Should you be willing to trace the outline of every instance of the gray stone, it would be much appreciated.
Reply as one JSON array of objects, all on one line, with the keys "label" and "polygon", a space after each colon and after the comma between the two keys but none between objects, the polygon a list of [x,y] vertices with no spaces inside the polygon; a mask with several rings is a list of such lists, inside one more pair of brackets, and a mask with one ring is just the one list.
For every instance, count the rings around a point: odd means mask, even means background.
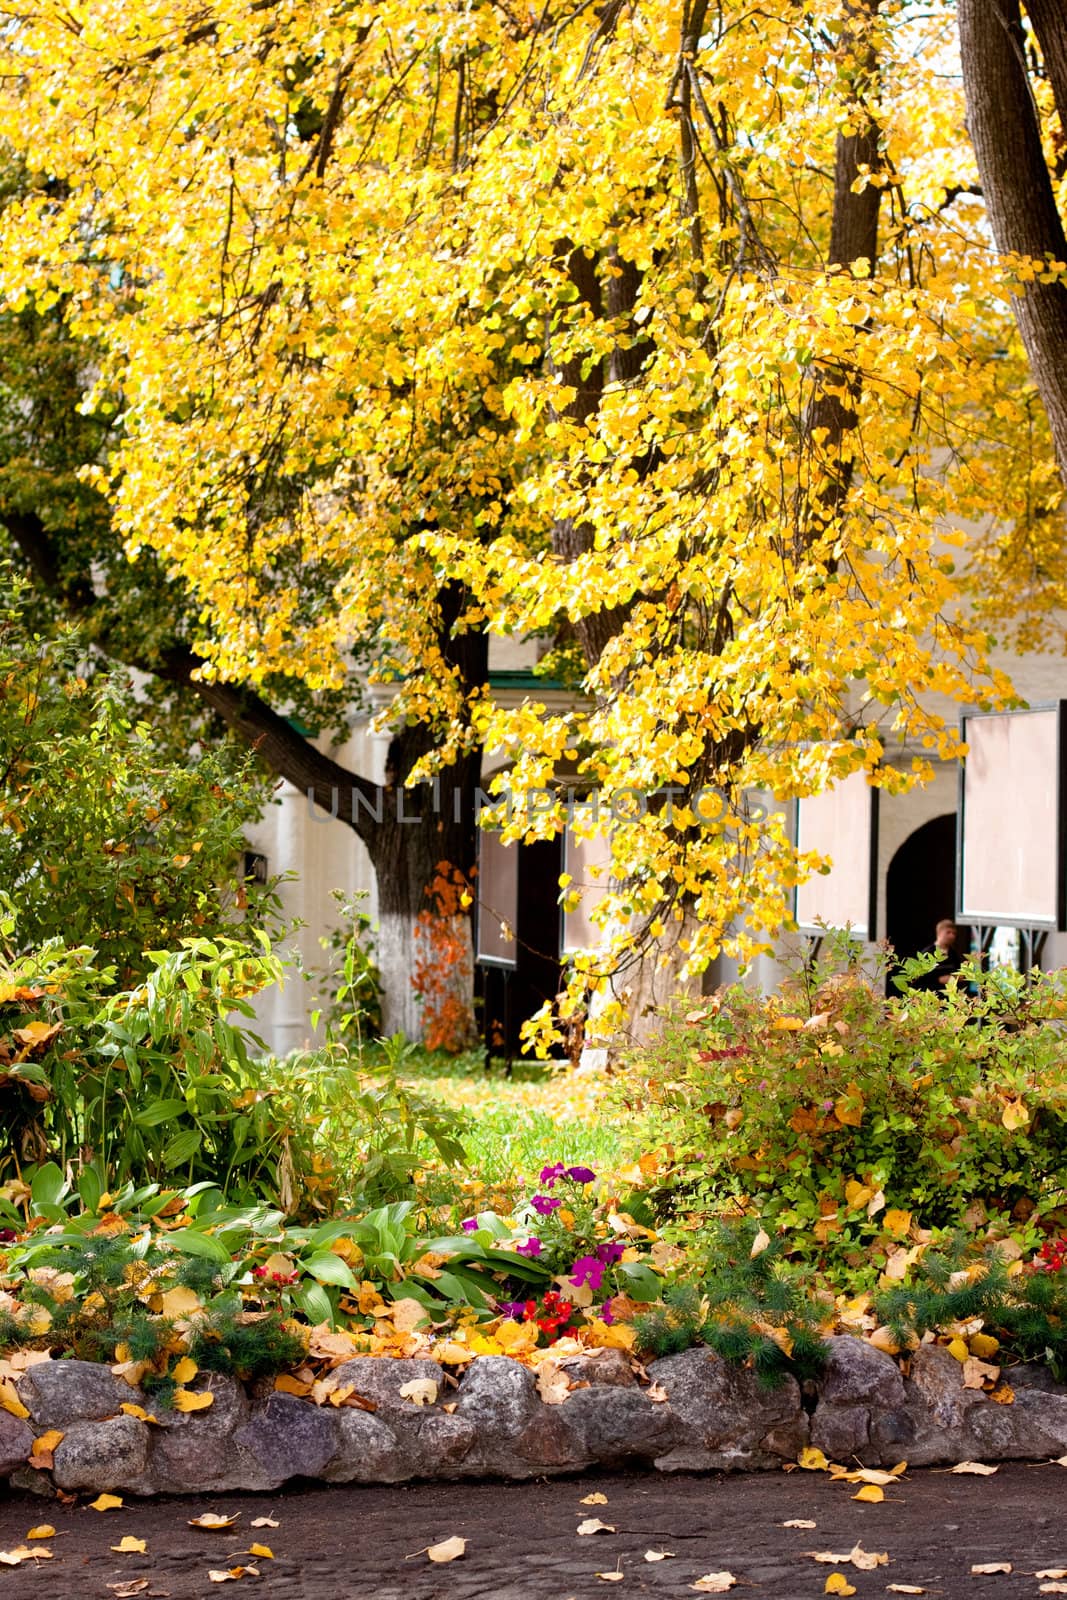
[{"label": "gray stone", "polygon": [[636,1387],[636,1379],[628,1356],[621,1350],[608,1348],[569,1357],[560,1363],[561,1368],[573,1382],[582,1382],[594,1385],[607,1385],[625,1387]]},{"label": "gray stone", "polygon": [[520,1436],[542,1403],[538,1398],[533,1372],[504,1356],[488,1356],[475,1361],[468,1369],[459,1387],[456,1413],[471,1424],[478,1434],[480,1446],[511,1444]]},{"label": "gray stone", "polygon": [[111,1373],[107,1366],[78,1360],[60,1360],[33,1364],[17,1381],[20,1398],[30,1411],[38,1431],[64,1427],[71,1422],[102,1419],[115,1416],[123,1402],[144,1404],[144,1396]]},{"label": "gray stone", "polygon": [[209,1391],[213,1396],[213,1404],[206,1410],[186,1413],[158,1409],[154,1412],[163,1426],[151,1432],[151,1473],[161,1489],[172,1491],[201,1489],[219,1491],[243,1487],[243,1466],[231,1437],[248,1419],[251,1407],[243,1387],[233,1376],[209,1373],[200,1375],[194,1386],[197,1392]]},{"label": "gray stone", "polygon": [[274,1489],[293,1477],[318,1477],[336,1454],[335,1408],[320,1408],[298,1397],[276,1392],[254,1408],[252,1417],[232,1434],[233,1442],[244,1458],[241,1487],[252,1489]]},{"label": "gray stone", "polygon": [[684,1438],[684,1429],[669,1404],[651,1402],[643,1390],[604,1385],[572,1392],[558,1409],[575,1441],[578,1465],[600,1464],[610,1466],[633,1460],[651,1461],[663,1455]]},{"label": "gray stone", "polygon": [[427,1379],[435,1383],[443,1397],[445,1388],[445,1377],[440,1364],[430,1360],[401,1358],[358,1357],[335,1368],[330,1376],[337,1386],[352,1385],[358,1395],[376,1402],[378,1415],[391,1423],[396,1418],[409,1419],[425,1409],[419,1404],[400,1395],[400,1388],[415,1380]]},{"label": "gray stone", "polygon": [[0,1476],[5,1476],[23,1466],[31,1452],[35,1435],[27,1422],[14,1416],[5,1410],[0,1410]]},{"label": "gray stone", "polygon": [[677,1426],[674,1446],[654,1462],[659,1470],[748,1470],[779,1465],[783,1459],[794,1459],[809,1440],[808,1419],[802,1408],[799,1386],[790,1376],[774,1391],[761,1388],[751,1370],[731,1366],[702,1346],[654,1362],[648,1369],[650,1378],[666,1391]]},{"label": "gray stone", "polygon": [[149,1449],[149,1426],[132,1417],[120,1416],[102,1421],[80,1421],[67,1426],[63,1439],[54,1451],[53,1477],[58,1487],[64,1490],[84,1490],[103,1491],[126,1490],[141,1493],[152,1493],[156,1490],[148,1471]]},{"label": "gray stone", "polygon": [[369,1483],[396,1483],[414,1476],[411,1460],[401,1449],[395,1434],[387,1424],[375,1416],[351,1407],[339,1407],[334,1421],[337,1449],[322,1474],[326,1481],[334,1483],[362,1482]]},{"label": "gray stone", "polygon": [[826,1367],[816,1383],[816,1405],[810,1427],[810,1442],[833,1460],[848,1461],[855,1457],[865,1460],[873,1454],[880,1457],[914,1436],[914,1430],[906,1409],[904,1381],[896,1360],[855,1336],[843,1335],[827,1341]]}]

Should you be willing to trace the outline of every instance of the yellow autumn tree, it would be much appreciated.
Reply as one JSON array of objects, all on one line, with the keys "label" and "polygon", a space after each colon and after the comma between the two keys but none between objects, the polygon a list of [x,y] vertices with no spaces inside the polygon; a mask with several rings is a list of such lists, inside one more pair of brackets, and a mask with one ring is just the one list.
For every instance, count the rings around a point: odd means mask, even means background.
[{"label": "yellow autumn tree", "polygon": [[[35,182],[0,220],[0,285],[10,305],[64,294],[74,325],[106,352],[97,394],[122,408],[122,440],[102,477],[130,551],[150,545],[199,598],[206,674],[253,683],[280,670],[320,687],[338,683],[358,646],[394,725],[430,730],[406,781],[489,746],[510,751],[513,793],[549,788],[564,770],[577,793],[632,794],[634,814],[615,825],[603,948],[575,964],[568,1010],[651,957],[679,982],[724,949],[749,952],[787,923],[799,860],[779,802],[862,768],[873,783],[904,789],[958,748],[954,730],[930,702],[1008,697],[961,602],[955,562],[1011,469],[1000,424],[1025,425],[1012,389],[1022,366],[964,132],[949,2],[617,0],[533,8],[503,0],[287,0],[12,2],[4,35],[0,133]],[[581,682],[573,711],[501,710],[442,644],[487,632],[550,630]],[[551,812],[514,814],[512,834],[559,827],[567,797]],[[619,1002],[601,1008],[601,1028],[619,1024]]]}]

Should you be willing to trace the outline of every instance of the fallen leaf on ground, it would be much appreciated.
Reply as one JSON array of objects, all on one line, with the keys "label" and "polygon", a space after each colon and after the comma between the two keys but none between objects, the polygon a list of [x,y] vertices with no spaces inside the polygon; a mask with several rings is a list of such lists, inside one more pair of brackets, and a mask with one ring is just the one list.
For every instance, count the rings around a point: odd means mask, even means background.
[{"label": "fallen leaf on ground", "polygon": [[780,1524],[786,1528],[812,1530],[816,1528],[817,1524],[814,1520],[808,1519],[791,1519]]},{"label": "fallen leaf on ground", "polygon": [[827,1470],[830,1465],[828,1459],[820,1449],[811,1446],[803,1448],[798,1457],[798,1465],[806,1470]]},{"label": "fallen leaf on ground", "polygon": [[580,1504],[585,1505],[603,1505],[608,1503],[608,1498],[603,1493],[595,1492],[584,1497],[580,1500]]},{"label": "fallen leaf on ground", "polygon": [[885,1487],[896,1483],[901,1474],[906,1470],[906,1463],[901,1463],[890,1471],[879,1469],[860,1468],[848,1470],[842,1469],[831,1469],[833,1481],[860,1482],[875,1486]]},{"label": "fallen leaf on ground", "polygon": [[45,1548],[31,1549],[25,1545],[21,1545],[10,1551],[0,1551],[0,1564],[8,1566],[17,1566],[28,1560],[52,1559],[53,1552]]},{"label": "fallen leaf on ground", "polygon": [[250,1526],[253,1528],[258,1528],[265,1527],[276,1528],[280,1526],[279,1521],[269,1516],[264,1516],[252,1519]]},{"label": "fallen leaf on ground", "polygon": [[1034,1576],[1038,1579],[1044,1579],[1061,1580],[1067,1577],[1067,1568],[1058,1568],[1056,1569],[1045,1569],[1034,1572]]},{"label": "fallen leaf on ground", "polygon": [[690,1585],[691,1589],[698,1592],[725,1593],[734,1586],[737,1580],[730,1571],[720,1571],[706,1574]]},{"label": "fallen leaf on ground", "polygon": [[817,1562],[828,1564],[851,1564],[859,1570],[873,1570],[878,1566],[888,1564],[888,1553],[867,1552],[857,1543],[849,1553],[821,1552],[809,1551],[803,1553]]},{"label": "fallen leaf on ground", "polygon": [[1047,1582],[1039,1584],[1039,1593],[1046,1594],[1046,1593],[1067,1594],[1067,1583],[1057,1582]]},{"label": "fallen leaf on ground", "polygon": [[431,1562],[440,1563],[447,1563],[464,1556],[467,1541],[464,1537],[454,1536],[427,1548],[426,1554]]},{"label": "fallen leaf on ground", "polygon": [[437,1397],[438,1389],[437,1383],[433,1379],[422,1378],[412,1380],[401,1386],[398,1392],[401,1397],[411,1400],[415,1404],[420,1406],[434,1403]]},{"label": "fallen leaf on ground", "polygon": [[963,1386],[967,1389],[981,1390],[986,1382],[995,1383],[1000,1375],[1000,1366],[988,1363],[974,1356],[970,1356],[963,1362]]},{"label": "fallen leaf on ground", "polygon": [[57,1429],[51,1429],[33,1441],[33,1454],[53,1452],[62,1441],[65,1433]]},{"label": "fallen leaf on ground", "polygon": [[995,1474],[998,1466],[969,1461],[965,1461],[947,1469],[951,1474],[988,1476]]},{"label": "fallen leaf on ground", "polygon": [[310,1394],[313,1386],[311,1381],[298,1379],[289,1374],[279,1374],[274,1381],[274,1391],[290,1394],[299,1397],[305,1397]]},{"label": "fallen leaf on ground", "polygon": [[258,1543],[254,1543],[249,1546],[248,1554],[254,1557],[274,1560],[273,1550],[268,1546]]},{"label": "fallen leaf on ground", "polygon": [[233,1526],[239,1518],[240,1513],[229,1516],[208,1512],[194,1519],[189,1519],[189,1526],[214,1530],[221,1530]]},{"label": "fallen leaf on ground", "polygon": [[184,1385],[191,1381],[198,1373],[198,1367],[191,1357],[185,1356],[178,1361],[170,1375],[178,1385]]},{"label": "fallen leaf on ground", "polygon": [[122,1507],[123,1501],[121,1497],[105,1493],[101,1493],[90,1505],[90,1508],[100,1512],[104,1512]]},{"label": "fallen leaf on ground", "polygon": [[146,1553],[146,1540],[127,1535],[122,1537],[118,1544],[109,1548],[116,1553]]},{"label": "fallen leaf on ground", "polygon": [[674,1552],[649,1549],[644,1554],[644,1560],[651,1563],[660,1561],[674,1557]]},{"label": "fallen leaf on ground", "polygon": [[853,1500],[868,1503],[879,1503],[885,1500],[884,1491],[880,1486],[872,1484],[864,1484],[852,1498]]},{"label": "fallen leaf on ground", "polygon": [[16,1417],[22,1419],[28,1418],[30,1414],[28,1410],[19,1399],[17,1391],[13,1383],[6,1379],[0,1379],[0,1407]]},{"label": "fallen leaf on ground", "polygon": [[108,1590],[114,1594],[118,1600],[133,1600],[131,1598],[148,1590],[149,1581],[146,1577],[127,1581],[107,1585]]},{"label": "fallen leaf on ground", "polygon": [[208,1576],[209,1581],[216,1583],[238,1580],[248,1576],[259,1577],[259,1569],[253,1566],[238,1566],[228,1569],[209,1569]]},{"label": "fallen leaf on ground", "polygon": [[[48,1539],[56,1536],[56,1530],[51,1524],[41,1524],[30,1529],[26,1536],[27,1540],[35,1540]],[[1045,1573],[1037,1576],[1060,1576],[1060,1573]]]},{"label": "fallen leaf on ground", "polygon": [[834,1572],[827,1576],[823,1592],[830,1595],[849,1596],[856,1594],[856,1587],[850,1583],[845,1575],[839,1572]]},{"label": "fallen leaf on ground", "polygon": [[653,1382],[645,1392],[648,1400],[653,1403],[658,1404],[668,1402],[669,1398],[667,1390],[661,1385]]},{"label": "fallen leaf on ground", "polygon": [[538,1393],[544,1404],[559,1405],[564,1403],[571,1391],[571,1379],[551,1362],[538,1363],[536,1385]]},{"label": "fallen leaf on ground", "polygon": [[886,1592],[901,1594],[918,1595],[922,1595],[926,1593],[925,1589],[919,1586],[899,1584],[890,1584],[886,1586]]},{"label": "fallen leaf on ground", "polygon": [[173,1408],[179,1412],[188,1413],[206,1409],[213,1404],[214,1396],[211,1391],[197,1392],[183,1388],[179,1388],[173,1393],[172,1402]]},{"label": "fallen leaf on ground", "polygon": [[1013,1569],[1011,1562],[975,1564],[970,1567],[971,1575],[987,1575],[1010,1574]]},{"label": "fallen leaf on ground", "polygon": [[613,1525],[609,1525],[596,1518],[590,1518],[582,1521],[577,1528],[577,1536],[587,1536],[602,1532],[613,1533],[617,1530]]}]

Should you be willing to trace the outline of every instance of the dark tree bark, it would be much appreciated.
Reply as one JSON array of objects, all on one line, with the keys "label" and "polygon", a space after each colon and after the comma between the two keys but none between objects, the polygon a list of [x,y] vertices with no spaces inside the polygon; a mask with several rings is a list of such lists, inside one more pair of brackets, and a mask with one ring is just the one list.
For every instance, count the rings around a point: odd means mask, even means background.
[{"label": "dark tree bark", "polygon": [[[999,251],[1042,260],[1067,261],[1067,239],[1042,146],[1040,127],[1029,77],[1019,0],[958,0],[959,29],[969,131],[974,145],[991,228]],[[1061,472],[1067,480],[1067,283],[1062,280],[1020,284],[1011,301],[1037,389],[1045,406]],[[1029,15],[1042,50],[1061,116],[1067,106],[1067,12],[1061,0],[1028,0]]]}]

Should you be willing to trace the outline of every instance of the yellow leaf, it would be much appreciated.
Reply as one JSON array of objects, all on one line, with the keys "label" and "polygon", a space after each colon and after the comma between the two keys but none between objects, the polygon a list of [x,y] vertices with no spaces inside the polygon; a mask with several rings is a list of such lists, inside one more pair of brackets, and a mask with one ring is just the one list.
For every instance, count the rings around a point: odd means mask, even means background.
[{"label": "yellow leaf", "polygon": [[845,1193],[846,1201],[850,1208],[855,1209],[865,1206],[872,1197],[873,1193],[871,1188],[862,1184],[855,1180],[849,1180],[846,1184]]},{"label": "yellow leaf", "polygon": [[598,1579],[608,1582],[617,1582],[622,1581],[624,1575],[620,1568],[610,1571],[599,1571],[595,1574]]},{"label": "yellow leaf", "polygon": [[33,1454],[52,1453],[62,1441],[65,1433],[57,1429],[51,1429],[33,1441]]},{"label": "yellow leaf", "polygon": [[288,1374],[279,1374],[274,1381],[274,1387],[275,1391],[289,1394],[300,1397],[306,1397],[311,1393],[313,1385],[311,1381],[298,1379]]},{"label": "yellow leaf", "polygon": [[737,1580],[730,1571],[719,1571],[706,1574],[689,1586],[692,1590],[705,1593],[725,1593],[735,1586]]},{"label": "yellow leaf", "polygon": [[595,1492],[582,1498],[579,1504],[588,1505],[603,1505],[608,1503],[608,1498],[601,1493]]},{"label": "yellow leaf", "polygon": [[400,1387],[398,1392],[401,1397],[409,1400],[417,1406],[432,1405],[436,1400],[438,1392],[438,1385],[433,1379],[420,1378],[411,1380]]},{"label": "yellow leaf", "polygon": [[265,1545],[257,1543],[254,1543],[249,1546],[248,1554],[255,1557],[273,1560],[274,1556],[271,1548]]},{"label": "yellow leaf", "polygon": [[[198,1295],[190,1287],[178,1286],[165,1292],[159,1296],[159,1313],[167,1318],[176,1320],[185,1318],[203,1310],[203,1304]],[[194,1375],[196,1369],[194,1364]]]},{"label": "yellow leaf", "polygon": [[140,1406],[129,1402],[120,1404],[119,1411],[147,1423],[155,1424],[161,1426],[159,1419]]},{"label": "yellow leaf", "polygon": [[891,1208],[885,1212],[882,1224],[884,1229],[894,1238],[901,1239],[908,1233],[912,1222],[912,1212],[903,1210]]},{"label": "yellow leaf", "polygon": [[56,1534],[56,1530],[51,1524],[42,1524],[31,1529],[26,1536],[27,1540],[37,1540],[53,1538]]},{"label": "yellow leaf", "polygon": [[0,1379],[0,1407],[14,1416],[23,1419],[28,1418],[30,1414],[28,1410],[22,1403],[13,1384],[8,1379]]},{"label": "yellow leaf", "polygon": [[1015,1098],[1008,1100],[1004,1107],[1001,1118],[1002,1124],[1007,1130],[1012,1131],[1028,1126],[1031,1119],[1029,1111],[1021,1099]]},{"label": "yellow leaf", "polygon": [[582,1331],[583,1343],[594,1348],[618,1349],[629,1351],[633,1349],[636,1341],[635,1328],[616,1322],[610,1325],[597,1318],[593,1318]]},{"label": "yellow leaf", "polygon": [[979,1332],[972,1335],[969,1340],[969,1347],[972,1355],[984,1360],[994,1355],[999,1348],[999,1341],[994,1337],[985,1333]]},{"label": "yellow leaf", "polygon": [[856,1588],[848,1580],[844,1574],[835,1572],[827,1576],[824,1588],[824,1593],[833,1595],[850,1596],[856,1594]]},{"label": "yellow leaf", "polygon": [[459,1536],[453,1536],[448,1539],[438,1543],[428,1548],[426,1553],[430,1561],[436,1563],[447,1563],[464,1556],[467,1540]]},{"label": "yellow leaf", "polygon": [[36,1561],[53,1559],[53,1552],[45,1548],[31,1549],[23,1544],[10,1551],[0,1551],[0,1564],[8,1566],[17,1566],[28,1560]]},{"label": "yellow leaf", "polygon": [[771,1242],[770,1235],[761,1227],[754,1238],[752,1246],[750,1250],[750,1258],[756,1258],[768,1248]]},{"label": "yellow leaf", "polygon": [[190,1357],[185,1356],[177,1362],[170,1375],[177,1384],[182,1385],[188,1384],[198,1373],[198,1366]]},{"label": "yellow leaf", "polygon": [[250,1526],[253,1528],[258,1528],[265,1527],[276,1528],[280,1526],[279,1521],[269,1516],[262,1516],[252,1519]]},{"label": "yellow leaf", "polygon": [[869,1503],[881,1503],[884,1499],[884,1490],[876,1484],[864,1484],[852,1498],[854,1500]]},{"label": "yellow leaf", "polygon": [[1013,1569],[1011,1562],[973,1564],[970,1569],[971,1575],[987,1575],[1010,1574]]},{"label": "yellow leaf", "polygon": [[234,1525],[239,1518],[240,1513],[229,1516],[209,1512],[201,1514],[198,1518],[190,1519],[188,1525],[195,1527],[218,1531],[228,1528]]},{"label": "yellow leaf", "polygon": [[184,1388],[179,1388],[173,1393],[172,1404],[175,1410],[186,1413],[207,1409],[213,1404],[214,1396],[212,1392],[208,1391],[198,1393]]},{"label": "yellow leaf", "polygon": [[802,1449],[798,1458],[798,1465],[805,1470],[828,1470],[829,1462],[823,1451],[815,1447],[808,1446]]},{"label": "yellow leaf", "polygon": [[963,1339],[956,1337],[948,1343],[947,1348],[950,1354],[959,1362],[963,1365],[969,1358],[970,1353],[966,1343]]},{"label": "yellow leaf", "polygon": [[650,1549],[645,1551],[644,1556],[644,1560],[649,1563],[654,1563],[674,1557],[675,1553],[673,1552]]},{"label": "yellow leaf", "polygon": [[146,1553],[146,1540],[127,1535],[122,1537],[118,1544],[109,1548],[116,1553]]},{"label": "yellow leaf", "polygon": [[597,1518],[590,1518],[582,1521],[576,1530],[578,1536],[588,1536],[600,1533],[613,1533],[617,1530],[614,1525],[609,1525]]},{"label": "yellow leaf", "polygon": [[239,1580],[247,1576],[259,1577],[259,1570],[253,1566],[236,1566],[229,1569],[209,1569],[208,1576],[209,1581],[216,1583]]},{"label": "yellow leaf", "polygon": [[121,1497],[102,1492],[96,1500],[90,1503],[90,1508],[100,1512],[104,1512],[122,1507],[123,1501]]},{"label": "yellow leaf", "polygon": [[966,1461],[953,1466],[948,1470],[951,1474],[989,1476],[995,1474],[998,1469],[995,1465],[989,1465],[976,1462]]}]

